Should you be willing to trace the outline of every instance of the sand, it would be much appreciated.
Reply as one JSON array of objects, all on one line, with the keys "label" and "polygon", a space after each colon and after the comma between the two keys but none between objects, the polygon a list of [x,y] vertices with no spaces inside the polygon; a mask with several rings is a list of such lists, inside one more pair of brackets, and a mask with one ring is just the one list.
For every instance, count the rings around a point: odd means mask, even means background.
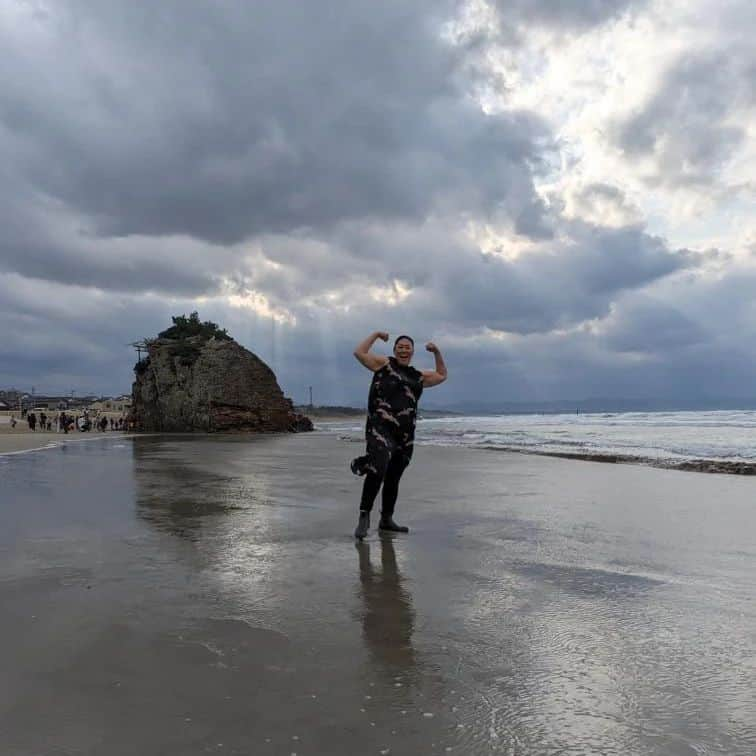
[{"label": "sand", "polygon": [[324,414],[311,416],[312,421],[316,426],[322,423],[332,423],[336,422],[343,423],[347,423],[351,422],[357,425],[361,425],[365,423],[366,413],[358,415],[354,414],[341,414],[334,413],[330,414]]},{"label": "sand", "polygon": [[0,752],[12,756],[47,753],[108,754],[385,754],[596,753],[753,755],[756,740],[754,676],[756,610],[752,592],[756,567],[756,516],[753,479],[448,448],[419,447],[402,483],[397,519],[412,528],[407,536],[383,537],[373,530],[361,546],[352,538],[361,481],[347,472],[355,446],[323,433],[259,437],[123,437],[115,433],[89,443],[0,458],[0,650]]},{"label": "sand", "polygon": [[20,423],[15,429],[5,426],[0,426],[0,455],[39,450],[49,449],[66,444],[118,435],[122,436],[126,434],[117,431],[102,433],[89,432],[83,433],[79,432],[61,433],[41,431],[31,432],[26,425],[22,429]]},{"label": "sand", "polygon": [[121,431],[106,431],[102,433],[98,431],[91,431],[83,433],[78,431],[71,431],[67,434],[58,432],[36,431],[30,431],[26,419],[18,419],[15,428],[11,427],[9,415],[1,415],[0,420],[0,455],[15,454],[23,452],[49,449],[77,442],[112,436],[122,437],[128,435]]}]

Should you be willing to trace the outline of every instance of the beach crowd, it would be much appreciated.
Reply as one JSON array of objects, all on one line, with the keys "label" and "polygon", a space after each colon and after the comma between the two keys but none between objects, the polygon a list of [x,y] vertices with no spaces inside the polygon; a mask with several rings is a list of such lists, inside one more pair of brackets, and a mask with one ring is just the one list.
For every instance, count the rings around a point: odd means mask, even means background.
[{"label": "beach crowd", "polygon": [[[92,417],[86,410],[82,415],[70,414],[63,411],[49,416],[45,412],[23,411],[20,418],[26,421],[30,430],[35,431],[60,432],[66,434],[73,431],[85,432],[93,430],[103,432],[108,431],[127,431],[131,429],[131,424],[128,417],[124,416],[118,417],[108,417],[104,415],[97,417]],[[14,415],[10,417],[11,428],[15,428],[18,423]]]}]

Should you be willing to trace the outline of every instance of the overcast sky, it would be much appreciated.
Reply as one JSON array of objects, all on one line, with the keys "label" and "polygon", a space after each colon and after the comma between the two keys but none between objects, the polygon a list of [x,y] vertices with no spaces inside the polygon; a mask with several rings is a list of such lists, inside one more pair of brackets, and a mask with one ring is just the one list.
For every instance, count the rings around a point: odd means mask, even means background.
[{"label": "overcast sky", "polygon": [[[168,327],[171,315],[198,310],[272,365],[286,394],[302,402],[312,384],[316,402],[364,404],[369,376],[351,357],[355,344],[374,329],[436,341],[446,355],[451,379],[427,398],[439,406],[472,399],[519,401],[596,397],[756,397],[756,44],[756,4],[749,0],[473,0],[387,0],[236,2],[228,0],[97,0],[0,0],[0,319],[0,386],[52,392],[116,393],[129,390],[135,356],[127,344]],[[415,363],[430,368],[432,358],[420,348]]]}]

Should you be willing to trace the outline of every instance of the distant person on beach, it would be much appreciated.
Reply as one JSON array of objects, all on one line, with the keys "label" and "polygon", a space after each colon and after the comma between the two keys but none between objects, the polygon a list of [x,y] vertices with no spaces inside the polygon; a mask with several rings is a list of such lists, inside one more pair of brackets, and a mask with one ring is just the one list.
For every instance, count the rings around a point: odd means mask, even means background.
[{"label": "distant person on beach", "polygon": [[36,431],[36,425],[37,419],[35,414],[36,413],[32,412],[27,414],[27,419],[28,425],[31,431]]},{"label": "distant person on beach", "polygon": [[432,341],[425,348],[435,356],[435,369],[420,371],[410,365],[414,352],[414,340],[404,334],[395,340],[392,358],[369,351],[377,339],[388,341],[389,335],[384,332],[374,332],[357,346],[353,354],[360,363],[373,372],[368,401],[368,415],[366,425],[366,454],[353,460],[351,464],[352,473],[365,476],[355,537],[361,540],[366,536],[370,525],[370,514],[379,490],[383,486],[381,516],[378,529],[393,532],[408,532],[408,528],[397,524],[393,518],[400,478],[412,458],[417,408],[417,403],[424,389],[438,385],[447,379],[447,370],[440,351]]},{"label": "distant person on beach", "polygon": [[15,416],[11,416],[11,420],[10,421],[12,430],[13,429],[16,427],[17,422],[15,418]]}]

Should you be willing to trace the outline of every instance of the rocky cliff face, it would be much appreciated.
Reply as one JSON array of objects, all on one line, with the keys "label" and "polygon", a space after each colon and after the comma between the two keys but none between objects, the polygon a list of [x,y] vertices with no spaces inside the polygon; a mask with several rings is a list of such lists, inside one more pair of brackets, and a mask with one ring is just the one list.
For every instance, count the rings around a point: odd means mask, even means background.
[{"label": "rocky cliff face", "polygon": [[307,417],[294,413],[291,401],[284,396],[271,369],[255,355],[231,339],[223,340],[194,336],[180,339],[158,338],[148,342],[148,356],[135,365],[136,378],[132,390],[134,420],[137,427],[146,431],[203,432],[242,431],[295,431],[312,430],[312,423]]}]

